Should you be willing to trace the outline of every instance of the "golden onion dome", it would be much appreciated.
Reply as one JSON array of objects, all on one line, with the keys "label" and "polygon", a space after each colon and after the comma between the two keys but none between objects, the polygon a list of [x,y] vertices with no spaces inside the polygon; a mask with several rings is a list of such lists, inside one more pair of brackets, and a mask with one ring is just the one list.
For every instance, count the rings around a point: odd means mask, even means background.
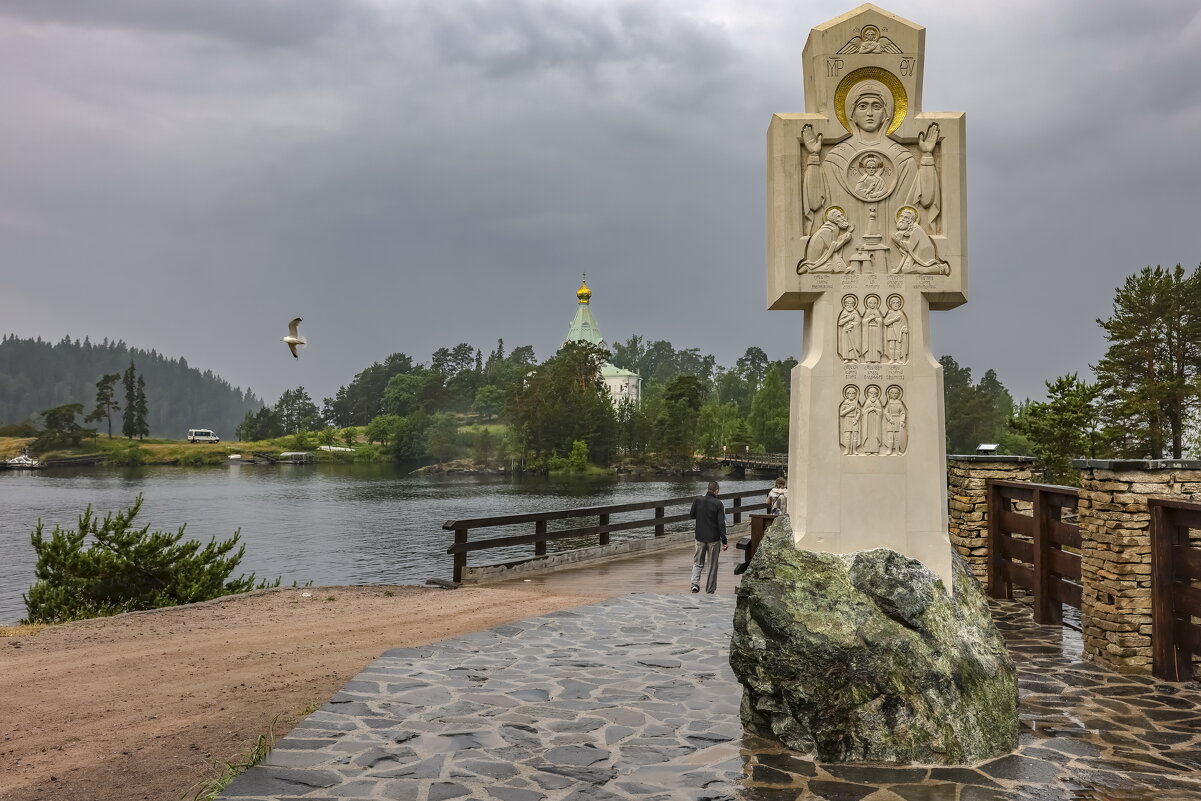
[{"label": "golden onion dome", "polygon": [[592,291],[588,287],[586,283],[586,277],[582,281],[580,288],[577,290],[576,295],[580,304],[588,304],[592,295]]}]

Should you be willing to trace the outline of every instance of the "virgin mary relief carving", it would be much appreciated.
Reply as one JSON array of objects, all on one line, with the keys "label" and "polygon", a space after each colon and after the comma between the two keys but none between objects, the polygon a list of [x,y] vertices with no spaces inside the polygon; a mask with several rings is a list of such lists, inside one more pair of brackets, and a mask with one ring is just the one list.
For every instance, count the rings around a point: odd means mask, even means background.
[{"label": "virgin mary relief carving", "polygon": [[810,123],[801,128],[800,143],[804,165],[801,190],[804,235],[808,236],[803,259],[797,265],[797,273],[888,273],[949,275],[951,266],[939,256],[932,235],[940,233],[941,189],[935,158],[940,136],[939,124],[932,123],[909,145],[891,138],[903,120],[908,101],[898,78],[883,67],[864,67],[847,74],[836,91],[837,117],[850,134],[830,146]]}]

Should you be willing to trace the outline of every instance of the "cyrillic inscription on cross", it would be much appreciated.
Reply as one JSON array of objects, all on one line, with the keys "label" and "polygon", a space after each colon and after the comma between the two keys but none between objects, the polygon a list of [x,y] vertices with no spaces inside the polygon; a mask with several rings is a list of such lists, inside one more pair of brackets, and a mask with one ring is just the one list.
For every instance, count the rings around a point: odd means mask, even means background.
[{"label": "cyrillic inscription on cross", "polygon": [[792,376],[789,513],[799,548],[844,553],[885,546],[922,561],[950,585],[950,548],[947,532],[946,467],[941,368],[931,355],[929,309],[949,309],[966,302],[966,235],[963,113],[921,112],[925,29],[869,4],[813,29],[804,49],[805,114],[775,114],[768,132],[768,308],[805,311],[803,355]]}]

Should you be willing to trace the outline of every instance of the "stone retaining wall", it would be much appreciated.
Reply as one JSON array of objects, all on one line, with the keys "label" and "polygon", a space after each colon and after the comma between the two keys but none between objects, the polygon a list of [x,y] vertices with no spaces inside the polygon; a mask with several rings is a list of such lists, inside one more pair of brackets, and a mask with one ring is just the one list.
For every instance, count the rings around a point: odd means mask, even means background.
[{"label": "stone retaining wall", "polygon": [[1171,497],[1186,500],[1201,500],[1201,461],[1146,460],[1109,461],[1083,460],[1074,463],[1082,475],[1079,509],[1082,544],[1082,608],[1084,651],[1085,658],[1124,673],[1150,673],[1152,662],[1151,634],[1152,630],[1150,517],[1146,499],[1152,496]]},{"label": "stone retaining wall", "polygon": [[988,555],[988,532],[986,480],[991,478],[1018,481],[1031,481],[1034,458],[1021,456],[989,456],[949,455],[947,459],[948,477],[949,534],[951,543],[968,564],[970,570],[982,582],[986,581]]},{"label": "stone retaining wall", "polygon": [[[1078,513],[1082,544],[1081,548],[1083,645],[1085,658],[1123,673],[1150,673],[1152,665],[1152,624],[1150,515],[1146,500],[1152,496],[1201,501],[1201,461],[1161,460],[1078,460],[1073,464],[1081,473]],[[1021,481],[1037,481],[1030,457],[955,456],[948,456],[949,522],[950,540],[980,581],[986,581],[988,553],[986,480],[991,478]],[[1193,538],[1201,540],[1200,531]]]}]

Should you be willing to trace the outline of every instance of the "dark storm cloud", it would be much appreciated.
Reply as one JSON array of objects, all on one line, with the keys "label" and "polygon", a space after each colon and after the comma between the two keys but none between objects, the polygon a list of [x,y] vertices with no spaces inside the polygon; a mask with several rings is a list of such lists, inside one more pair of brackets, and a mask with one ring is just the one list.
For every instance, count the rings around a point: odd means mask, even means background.
[{"label": "dark storm cloud", "polygon": [[310,42],[326,34],[341,21],[364,13],[364,8],[351,0],[197,0],[9,0],[0,6],[0,16],[40,23],[50,23],[75,27],[120,29],[134,32],[179,34],[212,37],[246,45],[287,47]]},{"label": "dark storm cloud", "polygon": [[514,0],[504,3],[474,1],[470,2],[421,2],[416,24],[426,24],[434,44],[447,66],[468,65],[487,75],[505,77],[524,72],[565,69],[591,74],[613,63],[660,63],[675,67],[704,62],[723,62],[733,53],[728,38],[719,26],[680,16],[663,7],[643,2],[618,2],[602,8],[550,0]]},{"label": "dark storm cloud", "polygon": [[[272,398],[299,383],[326,397],[365,366],[398,350],[424,360],[435,347],[466,341],[489,350],[499,336],[548,356],[566,331],[580,272],[587,271],[602,329],[611,341],[638,334],[713,353],[728,366],[752,343],[778,359],[800,352],[800,314],[764,311],[764,135],[771,113],[803,110],[801,49],[809,29],[843,10],[816,2],[453,0],[304,2],[299,1],[0,2],[0,96],[9,110],[0,158],[0,227],[8,270],[0,276],[0,319],[18,335],[115,337],[177,356]],[[1093,319],[1107,313],[1114,286],[1145,263],[1195,263],[1201,98],[1192,76],[1201,73],[1201,26],[1192,3],[1041,2],[959,3],[907,0],[891,9],[927,27],[926,109],[968,112],[970,305],[935,317],[935,348],[982,372],[992,366],[1019,397],[1040,394],[1043,379],[1088,368],[1104,347]],[[291,317],[304,316],[312,346],[293,361],[277,339]],[[132,286],[151,300],[130,313]]]}]

